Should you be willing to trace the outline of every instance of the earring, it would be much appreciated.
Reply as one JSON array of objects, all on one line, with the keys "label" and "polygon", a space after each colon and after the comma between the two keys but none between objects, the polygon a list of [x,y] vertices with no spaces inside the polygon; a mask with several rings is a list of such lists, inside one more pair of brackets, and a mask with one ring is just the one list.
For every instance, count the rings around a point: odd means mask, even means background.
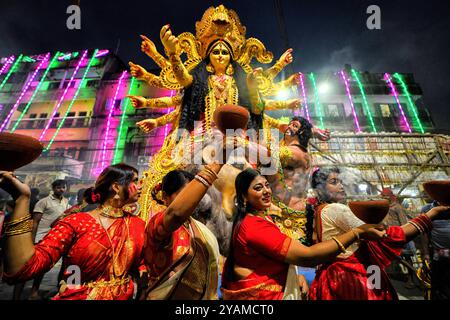
[{"label": "earring", "polygon": [[226,74],[230,76],[234,74],[234,69],[231,63],[230,63],[226,69]]},{"label": "earring", "polygon": [[113,199],[118,200],[120,199],[120,197],[118,193],[116,193],[114,197],[113,198]]},{"label": "earring", "polygon": [[209,63],[206,67],[206,70],[210,73],[214,73],[214,69],[212,65],[210,64]]}]

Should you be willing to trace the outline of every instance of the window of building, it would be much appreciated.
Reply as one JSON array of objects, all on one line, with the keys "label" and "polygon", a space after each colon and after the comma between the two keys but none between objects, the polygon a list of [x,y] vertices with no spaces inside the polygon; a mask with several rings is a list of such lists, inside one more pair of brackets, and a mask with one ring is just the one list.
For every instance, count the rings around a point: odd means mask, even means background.
[{"label": "window of building", "polygon": [[59,88],[60,82],[51,82],[48,86],[48,90],[52,90],[57,89]]},{"label": "window of building", "polygon": [[50,128],[57,128],[59,124],[60,121],[59,116],[60,118],[60,113],[56,113],[50,126]]},{"label": "window of building", "polygon": [[391,115],[390,106],[387,104],[380,104],[380,108],[381,114],[383,118],[387,118],[391,117]]},{"label": "window of building", "polygon": [[21,129],[31,129],[36,127],[36,122],[37,121],[33,120],[37,118],[37,114],[33,113],[34,114],[30,114],[28,120],[24,121],[22,121],[18,128]]},{"label": "window of building", "polygon": [[75,121],[76,120],[72,117],[75,117],[75,112],[69,112],[67,115],[67,117],[65,121],[63,126],[67,128],[68,127],[72,127]]},{"label": "window of building", "polygon": [[48,114],[46,113],[42,113],[38,116],[40,117],[38,118],[43,120],[38,120],[37,123],[36,128],[44,128]]},{"label": "window of building", "polygon": [[334,104],[329,104],[325,106],[326,114],[327,117],[340,117],[339,108],[338,110],[338,105]]},{"label": "window of building", "polygon": [[75,147],[70,147],[67,149],[66,156],[71,158],[76,159],[77,148]]},{"label": "window of building", "polygon": [[82,127],[86,126],[87,121],[86,116],[87,118],[87,112],[79,112],[78,117],[75,122],[75,127]]}]

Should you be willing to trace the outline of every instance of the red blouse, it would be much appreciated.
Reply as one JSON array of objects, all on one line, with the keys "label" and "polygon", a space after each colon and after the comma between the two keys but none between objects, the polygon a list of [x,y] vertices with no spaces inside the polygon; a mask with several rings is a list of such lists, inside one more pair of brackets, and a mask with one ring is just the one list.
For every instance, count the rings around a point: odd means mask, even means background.
[{"label": "red blouse", "polygon": [[282,299],[289,266],[285,261],[286,255],[292,240],[289,237],[282,233],[269,217],[264,218],[248,214],[247,215],[233,234],[233,246],[235,265],[253,270],[253,272],[244,279],[237,281],[227,281],[224,273],[223,286],[224,299],[227,295],[232,299]]},{"label": "red blouse", "polygon": [[[63,293],[58,294],[54,299],[86,299],[93,289],[85,284],[101,281],[109,281],[115,270],[115,278],[126,279],[131,281],[120,284],[109,290],[98,289],[95,295],[91,295],[90,298],[99,299],[130,299],[133,294],[133,283],[129,278],[130,273],[143,269],[142,260],[142,251],[144,240],[144,232],[145,224],[143,220],[134,216],[116,219],[107,230],[108,234],[95,218],[87,213],[75,213],[59,221],[50,231],[35,247],[35,253],[19,272],[13,275],[5,275],[6,280],[11,283],[16,282],[22,282],[43,274],[50,270],[60,258],[64,257],[64,266],[78,266],[81,274],[81,286],[74,288],[69,288]],[[114,259],[110,240],[111,239],[114,249]],[[72,274],[65,274],[65,280]]]}]

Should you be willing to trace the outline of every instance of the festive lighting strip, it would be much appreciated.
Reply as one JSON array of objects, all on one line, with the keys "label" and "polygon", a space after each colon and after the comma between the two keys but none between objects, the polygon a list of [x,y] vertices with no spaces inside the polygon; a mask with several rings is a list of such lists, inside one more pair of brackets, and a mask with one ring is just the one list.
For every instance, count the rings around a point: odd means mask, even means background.
[{"label": "festive lighting strip", "polygon": [[[164,131],[165,129],[164,136],[164,141],[167,136],[168,130],[168,126],[169,128],[170,124],[166,124],[165,128]],[[173,97],[175,95],[176,91],[174,90],[172,90],[170,94],[170,97]],[[169,108],[167,112],[165,113],[168,114],[173,111],[173,108]]]},{"label": "festive lighting strip", "polygon": [[44,81],[49,71],[59,55],[61,55],[60,54],[59,50],[54,56],[48,65],[42,76],[40,81],[37,86],[34,92],[23,111],[16,122],[13,127],[10,131],[10,133],[13,133],[17,128],[19,124],[27,112],[33,101]]},{"label": "festive lighting strip", "polygon": [[109,52],[109,50],[105,49],[107,50],[99,50],[99,52],[97,54],[96,58],[97,58],[107,55]]},{"label": "festive lighting strip", "polygon": [[341,76],[344,82],[344,83],[349,101],[350,103],[356,129],[357,132],[361,132],[361,131],[357,115],[355,109],[349,85],[348,80],[344,71],[342,70],[341,69],[340,74]]},{"label": "festive lighting strip", "polygon": [[44,151],[48,151],[56,138],[59,132],[63,126],[71,110],[75,102],[82,87],[83,82],[85,79],[90,69],[98,50],[99,49],[96,49],[93,54],[91,59],[89,61],[81,80],[79,85],[67,109],[63,117],[50,141]]},{"label": "festive lighting strip", "polygon": [[116,89],[116,91],[109,112],[107,119],[107,123],[106,132],[104,137],[102,149],[101,164],[101,169],[105,168],[106,164],[106,150],[107,142],[109,137],[109,133],[111,124],[111,120],[113,113],[118,93],[123,79],[127,73],[127,71],[124,71],[119,79]]},{"label": "festive lighting strip", "polygon": [[15,69],[19,63],[22,59],[23,55],[21,54],[14,63],[12,67],[10,69],[8,73],[1,84],[0,85],[0,90],[1,90],[12,74],[15,70]]},{"label": "festive lighting strip", "polygon": [[400,102],[399,99],[398,94],[392,81],[391,75],[387,73],[384,74],[384,79],[390,87],[391,89],[391,91],[397,103],[399,109],[402,116],[403,121],[406,126],[409,133],[412,133],[412,130],[408,121],[406,117]]},{"label": "festive lighting strip", "polygon": [[394,73],[393,77],[394,76],[400,84],[403,90],[403,92],[407,99],[409,107],[412,110],[417,126],[418,124],[419,130],[422,134],[426,132],[425,131],[418,115],[416,106],[412,100],[410,94],[404,81],[401,75],[397,73]]},{"label": "festive lighting strip", "polygon": [[0,75],[4,73],[9,65],[14,61],[15,57],[13,56],[12,56],[8,58],[5,63],[0,70]]},{"label": "festive lighting strip", "polygon": [[315,79],[314,73],[310,73],[309,77],[313,85],[314,92],[315,98],[315,102],[317,111],[320,121],[320,129],[324,129],[323,116],[323,114],[318,92]]},{"label": "festive lighting strip", "polygon": [[300,81],[302,92],[303,99],[305,108],[306,116],[308,121],[311,122],[311,120],[309,112],[307,97],[304,84],[304,77],[303,73],[299,73],[300,77]]},{"label": "festive lighting strip", "polygon": [[82,63],[86,57],[89,50],[85,50],[77,65],[69,82],[65,90],[61,96],[56,106],[52,112],[50,119],[47,123],[46,127],[44,129],[39,138],[39,141],[42,141],[46,133],[54,119],[54,118],[62,103],[68,91],[70,86],[74,79]]},{"label": "festive lighting strip", "polygon": [[[113,160],[113,164],[118,163],[122,161],[123,154],[123,150],[121,150],[124,146],[125,145],[125,141],[122,143],[121,141],[122,137],[125,133],[124,132],[124,123],[126,116],[128,107],[130,104],[130,99],[127,99],[122,109],[122,113],[120,123],[118,130],[118,135],[114,153]],[[131,76],[131,80],[129,88],[127,95],[130,95],[133,89],[135,78]]]},{"label": "festive lighting strip", "polygon": [[42,67],[45,62],[48,61],[49,57],[50,57],[50,53],[47,53],[45,57],[41,62],[36,68],[34,72],[28,81],[22,89],[22,90],[19,97],[11,109],[9,113],[3,122],[0,127],[0,133],[1,131],[2,133],[6,126],[9,122],[12,116],[17,109],[19,105],[21,100],[27,91],[29,87],[34,80],[38,72]]},{"label": "festive lighting strip", "polygon": [[367,117],[372,128],[372,131],[376,133],[377,131],[376,126],[375,126],[372,113],[371,113],[369,104],[367,100],[364,88],[358,76],[358,74],[356,70],[352,69],[351,71],[354,79],[355,79],[359,87],[363,100],[363,105],[366,111]]}]

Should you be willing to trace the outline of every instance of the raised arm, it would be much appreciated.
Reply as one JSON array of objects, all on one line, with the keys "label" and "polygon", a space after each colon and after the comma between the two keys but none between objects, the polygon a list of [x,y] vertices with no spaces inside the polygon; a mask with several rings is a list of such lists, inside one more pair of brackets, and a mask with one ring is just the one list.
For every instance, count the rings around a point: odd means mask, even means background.
[{"label": "raised arm", "polygon": [[178,95],[171,97],[166,97],[150,98],[148,99],[142,96],[130,95],[125,96],[130,99],[132,106],[137,109],[150,108],[162,109],[166,109],[172,107],[181,105],[182,100],[182,96]]},{"label": "raised arm", "polygon": [[341,235],[334,237],[333,240],[324,241],[309,247],[303,245],[298,241],[292,241],[287,253],[285,261],[290,264],[308,267],[313,267],[319,264],[334,260],[340,253],[345,253],[345,249],[360,238],[371,240],[378,240],[384,238],[385,232],[381,225],[376,225],[364,224]]},{"label": "raised arm", "polygon": [[146,119],[136,123],[136,125],[142,129],[145,133],[149,133],[150,132],[156,128],[163,126],[170,123],[174,123],[178,118],[180,110],[180,108],[178,108],[173,111],[163,116],[153,119]]},{"label": "raised arm", "polygon": [[149,72],[144,68],[141,66],[130,61],[129,63],[130,69],[130,74],[134,77],[140,80],[142,80],[146,82],[151,86],[160,88],[164,88],[164,86],[162,83],[161,79],[157,76]]},{"label": "raised arm", "polygon": [[158,52],[154,43],[147,37],[143,35],[140,35],[141,39],[142,39],[141,48],[142,52],[143,52],[149,56],[161,69],[166,68],[169,64],[169,62]]},{"label": "raised arm", "polygon": [[193,78],[188,71],[182,62],[179,55],[179,41],[177,37],[173,35],[170,29],[170,25],[166,25],[162,27],[160,33],[161,41],[163,44],[172,66],[172,70],[179,84],[185,88],[190,86],[193,82]]},{"label": "raised arm", "polygon": [[[164,229],[169,233],[171,233],[178,229],[192,214],[199,203],[208,190],[208,184],[211,186],[215,179],[214,173],[217,175],[224,164],[209,164],[207,168],[198,173],[195,179],[188,183],[177,196],[174,201],[170,204],[165,213],[163,224]],[[212,171],[214,174],[212,174],[208,171]],[[197,178],[198,175],[201,178]]]},{"label": "raised arm", "polygon": [[438,206],[433,208],[429,211],[412,220],[401,226],[405,234],[406,242],[408,242],[415,238],[418,234],[425,233],[431,230],[432,226],[431,222],[435,220],[446,219],[450,218],[450,206]]},{"label": "raised arm", "polygon": [[268,99],[265,100],[265,110],[275,110],[290,109],[294,110],[299,108],[301,104],[301,99],[295,98],[294,99],[290,99],[281,101],[279,101]]}]

